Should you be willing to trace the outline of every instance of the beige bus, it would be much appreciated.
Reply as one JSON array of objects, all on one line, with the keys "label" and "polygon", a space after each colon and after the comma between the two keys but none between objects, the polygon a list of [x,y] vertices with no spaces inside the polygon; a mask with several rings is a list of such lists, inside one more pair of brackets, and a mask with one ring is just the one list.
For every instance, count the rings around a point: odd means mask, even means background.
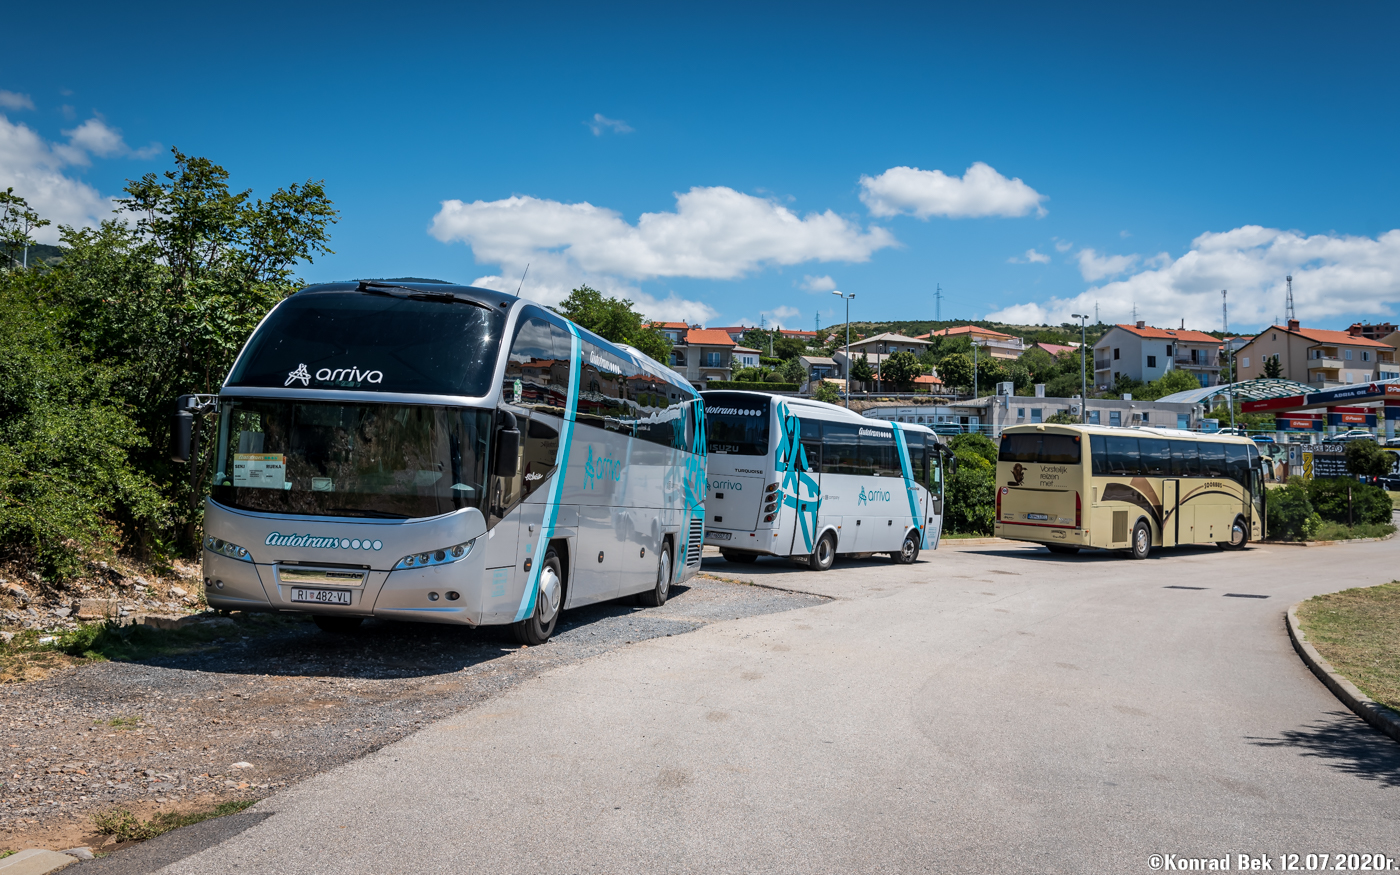
[{"label": "beige bus", "polygon": [[1198,434],[1182,430],[1046,424],[1015,426],[1003,431],[997,467],[995,534],[1000,537],[1043,544],[1053,553],[1072,553],[1086,548],[1123,550],[1136,559],[1146,558],[1153,547],[1211,543],[1236,550],[1264,533],[1264,499],[1261,457],[1252,441],[1244,437]]}]

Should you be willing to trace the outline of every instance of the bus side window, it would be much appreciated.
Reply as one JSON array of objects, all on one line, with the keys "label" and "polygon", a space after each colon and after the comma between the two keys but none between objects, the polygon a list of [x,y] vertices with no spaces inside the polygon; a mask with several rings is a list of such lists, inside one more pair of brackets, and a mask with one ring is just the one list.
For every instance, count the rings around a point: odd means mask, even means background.
[{"label": "bus side window", "polygon": [[1092,474],[1096,476],[1107,476],[1109,472],[1107,464],[1107,451],[1104,435],[1090,435],[1090,450],[1092,466]]},{"label": "bus side window", "polygon": [[1204,441],[1198,444],[1201,472],[1201,476],[1217,478],[1223,478],[1228,476],[1224,444]]},{"label": "bus side window", "polygon": [[907,450],[907,458],[910,472],[915,483],[921,483],[925,482],[924,467],[924,434],[915,432],[906,432],[904,436]]},{"label": "bus side window", "polygon": [[[502,399],[506,403],[534,409],[551,407],[551,387],[555,379],[553,372],[557,364],[553,325],[534,316],[520,320],[508,356],[502,388]],[[558,408],[561,415],[563,407]]]},{"label": "bus side window", "polygon": [[819,473],[823,470],[822,453],[822,422],[818,420],[811,420],[799,419],[800,427],[800,442],[803,448],[807,464],[807,470],[814,473]]},{"label": "bus side window", "polygon": [[555,472],[559,443],[559,434],[555,428],[539,419],[531,417],[523,431],[522,440],[523,497],[527,497],[547,482],[550,475]]},{"label": "bus side window", "polygon": [[849,474],[866,473],[860,470],[858,458],[858,442],[857,426],[834,423],[824,423],[822,432],[823,448],[823,473]]},{"label": "bus side window", "polygon": [[1171,476],[1172,464],[1172,456],[1169,442],[1163,438],[1139,438],[1139,446],[1142,472],[1147,476],[1158,477]]},{"label": "bus side window", "polygon": [[1251,448],[1241,444],[1225,444],[1226,458],[1226,465],[1228,476],[1247,488],[1249,481],[1249,452]]},{"label": "bus side window", "polygon": [[1139,476],[1141,472],[1141,460],[1137,437],[1111,435],[1106,437],[1106,463],[1109,474],[1116,476]]},{"label": "bus side window", "polygon": [[1197,446],[1196,442],[1187,440],[1169,440],[1172,457],[1172,471],[1174,477],[1193,477],[1200,476]]}]

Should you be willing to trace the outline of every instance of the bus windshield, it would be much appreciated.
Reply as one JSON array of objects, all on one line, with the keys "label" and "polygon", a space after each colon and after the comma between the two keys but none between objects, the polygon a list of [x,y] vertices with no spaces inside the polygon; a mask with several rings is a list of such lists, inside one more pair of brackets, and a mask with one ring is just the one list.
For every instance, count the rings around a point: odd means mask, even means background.
[{"label": "bus windshield", "polygon": [[708,452],[721,454],[755,456],[767,455],[769,448],[770,426],[770,402],[768,398],[743,394],[705,393],[705,414]]},{"label": "bus windshield", "polygon": [[491,414],[485,411],[434,406],[308,402],[248,398],[224,400],[221,404],[218,452],[212,499],[226,506],[255,511],[313,515],[391,518],[431,517],[466,507],[480,507],[484,494]]},{"label": "bus windshield", "polygon": [[480,397],[492,390],[505,316],[496,310],[458,299],[342,291],[300,292],[282,303],[257,330],[227,381],[228,386],[335,389]]}]

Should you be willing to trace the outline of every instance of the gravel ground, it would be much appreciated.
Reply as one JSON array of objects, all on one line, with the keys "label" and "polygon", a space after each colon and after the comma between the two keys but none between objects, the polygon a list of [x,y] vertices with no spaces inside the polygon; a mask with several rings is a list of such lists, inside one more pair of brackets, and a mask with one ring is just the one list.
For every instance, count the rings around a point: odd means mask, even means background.
[{"label": "gravel ground", "polygon": [[714,622],[821,604],[822,598],[700,577],[677,587],[663,609],[647,609],[612,603],[566,612],[552,641],[540,648],[519,647],[502,626],[481,629],[370,621],[354,636],[332,637],[299,618],[252,615],[235,619],[225,638],[181,654],[132,663],[98,663],[65,670],[38,682],[0,686],[0,848],[102,846],[91,825],[91,814],[122,806],[145,818],[157,812],[206,809],[224,801],[265,797],[283,786],[337,766],[404,737],[426,723],[482,701],[540,673],[642,640],[685,633]]}]

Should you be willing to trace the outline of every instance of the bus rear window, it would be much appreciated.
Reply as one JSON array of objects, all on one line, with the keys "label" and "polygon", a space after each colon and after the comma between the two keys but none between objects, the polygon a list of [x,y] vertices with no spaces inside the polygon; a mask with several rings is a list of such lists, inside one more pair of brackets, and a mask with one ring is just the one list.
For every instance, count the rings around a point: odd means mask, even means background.
[{"label": "bus rear window", "polygon": [[1018,433],[1003,436],[998,456],[998,461],[1065,465],[1081,463],[1081,440],[1078,436],[1061,434]]},{"label": "bus rear window", "polygon": [[770,430],[770,403],[768,398],[754,395],[718,393],[705,393],[704,398],[707,446],[710,453],[756,456],[768,455]]}]

